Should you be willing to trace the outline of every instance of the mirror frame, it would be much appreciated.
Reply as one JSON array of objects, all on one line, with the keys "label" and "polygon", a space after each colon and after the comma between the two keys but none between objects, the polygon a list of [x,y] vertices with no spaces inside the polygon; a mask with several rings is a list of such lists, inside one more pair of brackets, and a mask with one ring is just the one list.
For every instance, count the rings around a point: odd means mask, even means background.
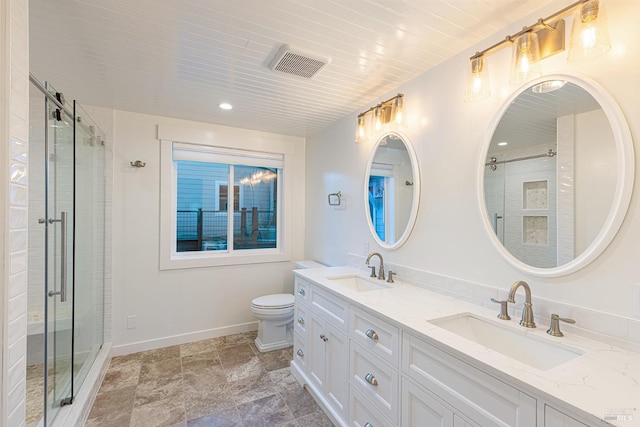
[{"label": "mirror frame", "polygon": [[[577,271],[585,267],[597,258],[609,245],[617,233],[626,215],[632,195],[635,171],[635,161],[632,136],[627,122],[623,112],[615,100],[601,85],[586,77],[562,74],[551,74],[528,82],[516,89],[513,94],[508,97],[492,119],[480,148],[477,175],[477,193],[481,217],[485,230],[499,253],[513,266],[523,272],[539,277],[560,277]],[[575,257],[572,261],[557,267],[549,268],[533,267],[521,261],[511,254],[503,245],[493,231],[487,211],[484,193],[484,184],[485,164],[488,150],[495,131],[503,116],[513,101],[522,93],[534,85],[549,80],[565,80],[579,86],[591,94],[600,105],[609,121],[615,141],[617,168],[616,187],[611,209],[600,231],[584,252]]]},{"label": "mirror frame", "polygon": [[[420,203],[420,173],[417,156],[412,143],[402,132],[391,130],[381,134],[372,149],[368,161],[365,173],[363,190],[365,216],[369,230],[378,245],[385,249],[394,250],[402,246],[408,239],[415,225]],[[374,229],[368,208],[369,204],[368,191],[369,178],[374,159],[378,148],[382,140],[388,136],[394,134],[401,138],[407,150],[411,163],[413,175],[413,186],[411,211],[405,228],[401,236],[392,244],[387,243],[381,240]]]}]

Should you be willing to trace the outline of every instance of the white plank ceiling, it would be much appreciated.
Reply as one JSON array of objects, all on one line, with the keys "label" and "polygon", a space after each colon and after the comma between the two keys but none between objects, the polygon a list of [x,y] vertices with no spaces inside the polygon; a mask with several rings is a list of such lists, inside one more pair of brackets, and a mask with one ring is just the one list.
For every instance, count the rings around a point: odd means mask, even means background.
[{"label": "white plank ceiling", "polygon": [[[123,0],[30,0],[30,70],[40,81],[47,81],[81,103],[298,136],[311,135],[346,115],[372,103],[391,90],[552,1],[547,0]],[[268,65],[280,47],[286,43],[297,49],[330,58],[330,64],[313,79],[298,78],[269,70]],[[235,107],[230,112],[217,108],[220,102],[230,102]]]}]

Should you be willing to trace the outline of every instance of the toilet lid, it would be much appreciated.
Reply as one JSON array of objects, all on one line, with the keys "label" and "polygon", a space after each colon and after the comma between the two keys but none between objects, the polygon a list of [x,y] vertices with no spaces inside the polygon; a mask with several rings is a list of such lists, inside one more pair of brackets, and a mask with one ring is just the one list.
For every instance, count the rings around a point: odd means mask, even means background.
[{"label": "toilet lid", "polygon": [[294,295],[290,294],[273,294],[255,298],[252,302],[253,307],[272,308],[280,308],[289,307],[293,306],[295,299]]}]

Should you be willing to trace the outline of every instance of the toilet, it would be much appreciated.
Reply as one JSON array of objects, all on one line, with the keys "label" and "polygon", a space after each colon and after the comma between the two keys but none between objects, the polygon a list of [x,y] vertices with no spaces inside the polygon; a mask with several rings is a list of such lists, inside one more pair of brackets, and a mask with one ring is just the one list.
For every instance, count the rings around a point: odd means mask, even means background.
[{"label": "toilet", "polygon": [[[256,346],[261,353],[288,347],[293,344],[293,328],[294,306],[295,299],[293,294],[272,294],[259,297],[254,299],[251,304],[251,313],[259,320],[258,327],[258,334],[255,340]],[[307,261],[299,261],[294,263],[297,269],[315,268],[326,267],[314,261]]]}]

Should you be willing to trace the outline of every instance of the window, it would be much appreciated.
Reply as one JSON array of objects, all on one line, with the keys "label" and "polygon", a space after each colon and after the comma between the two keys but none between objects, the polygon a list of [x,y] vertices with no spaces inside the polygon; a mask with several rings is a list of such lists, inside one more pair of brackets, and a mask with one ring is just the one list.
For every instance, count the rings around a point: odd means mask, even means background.
[{"label": "window", "polygon": [[284,175],[285,155],[175,142],[163,141],[163,163],[171,172],[168,176],[161,174],[163,194],[166,188],[173,194],[170,199],[165,196],[161,216],[161,269],[276,261],[286,260],[284,233],[282,222],[283,210]]}]

